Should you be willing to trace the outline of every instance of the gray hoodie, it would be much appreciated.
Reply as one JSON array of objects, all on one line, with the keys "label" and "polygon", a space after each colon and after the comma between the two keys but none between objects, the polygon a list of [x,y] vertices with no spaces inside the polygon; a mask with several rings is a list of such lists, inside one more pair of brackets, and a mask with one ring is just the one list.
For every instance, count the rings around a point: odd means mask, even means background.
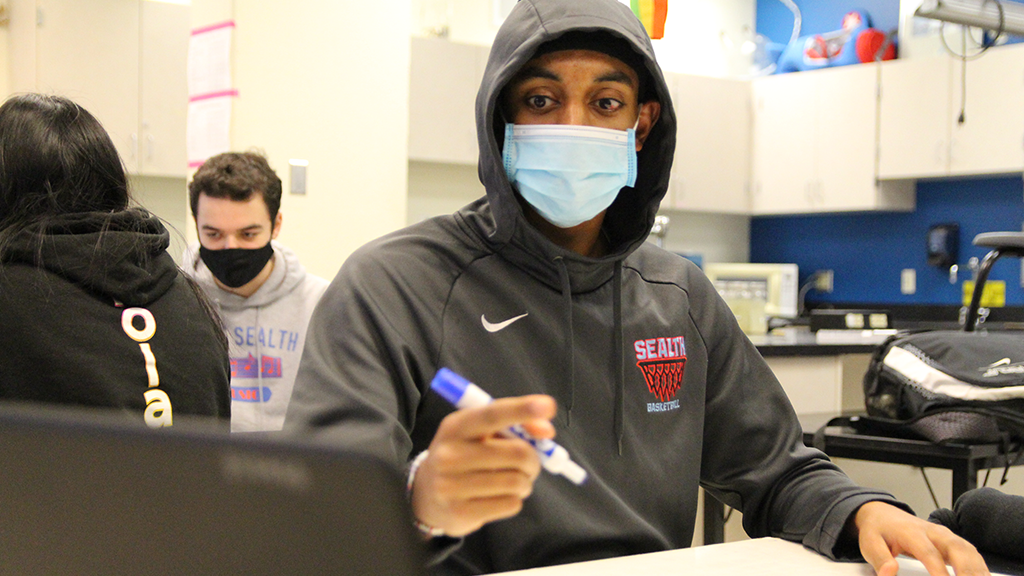
[{"label": "gray hoodie", "polygon": [[[315,435],[329,443],[366,450],[401,465],[427,447],[439,423],[452,409],[428,388],[435,371],[446,366],[472,380],[496,398],[544,392],[559,401],[555,438],[591,475],[582,487],[543,473],[518,516],[489,524],[467,537],[442,568],[451,573],[486,573],[684,547],[692,541],[699,485],[742,512],[745,530],[752,536],[772,535],[801,542],[829,556],[845,550],[836,543],[851,512],[863,502],[892,497],[857,487],[822,454],[803,445],[801,428],[786,395],[709,281],[687,260],[644,242],[668,185],[676,134],[675,114],[649,39],[633,14],[616,0],[520,0],[497,34],[477,99],[479,173],[488,195],[453,215],[433,219],[370,242],[347,260],[314,315],[285,428]],[[571,30],[603,30],[626,39],[644,59],[662,114],[639,155],[637,185],[623,189],[607,212],[604,227],[612,249],[607,257],[589,258],[559,248],[528,223],[502,166],[498,94],[541,44]]]},{"label": "gray hoodie", "polygon": [[292,250],[273,241],[275,264],[270,276],[258,290],[246,299],[217,287],[211,272],[198,255],[199,244],[191,245],[185,253],[183,269],[197,280],[221,314],[228,338],[231,369],[231,432],[277,431],[282,428],[306,336],[307,325],[314,308],[327,287],[328,281],[307,273]]}]

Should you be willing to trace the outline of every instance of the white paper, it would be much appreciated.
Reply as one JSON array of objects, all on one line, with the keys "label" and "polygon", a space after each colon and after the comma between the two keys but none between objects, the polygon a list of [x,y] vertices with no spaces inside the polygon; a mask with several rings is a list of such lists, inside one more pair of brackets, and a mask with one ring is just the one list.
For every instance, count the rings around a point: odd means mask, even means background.
[{"label": "white paper", "polygon": [[190,96],[194,96],[222,92],[232,88],[230,62],[232,34],[235,26],[234,21],[230,21],[193,30],[190,40],[188,55],[188,91]]},{"label": "white paper", "polygon": [[187,129],[187,151],[190,168],[201,165],[207,158],[230,150],[230,126],[232,99],[237,93],[233,91],[227,91],[220,94],[192,100],[188,106]]}]

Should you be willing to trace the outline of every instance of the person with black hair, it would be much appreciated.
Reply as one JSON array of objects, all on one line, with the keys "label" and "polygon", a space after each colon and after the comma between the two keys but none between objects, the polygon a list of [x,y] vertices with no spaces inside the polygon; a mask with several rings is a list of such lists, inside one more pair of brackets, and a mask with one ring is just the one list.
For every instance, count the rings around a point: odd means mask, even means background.
[{"label": "person with black hair", "polygon": [[[408,468],[407,484],[415,521],[433,547],[440,574],[483,574],[687,547],[693,541],[699,487],[742,513],[744,530],[752,537],[772,536],[799,542],[833,559],[867,559],[881,576],[896,574],[898,553],[914,555],[935,576],[947,576],[946,562],[961,576],[989,574],[983,560],[966,540],[914,516],[888,493],[858,486],[820,452],[804,445],[800,424],[786,394],[707,277],[692,262],[645,241],[668,186],[677,133],[676,112],[649,38],[633,12],[615,0],[520,0],[495,36],[476,102],[480,178],[487,195],[453,214],[428,220],[370,242],[347,260],[314,313],[285,428],[333,444],[364,450]],[[527,442],[499,434],[516,423],[542,438],[554,438],[588,474],[582,486],[542,471],[538,456]],[[430,386],[439,368],[453,369],[497,398],[488,405],[454,411]]]},{"label": "person with black hair", "polygon": [[174,416],[230,417],[228,348],[218,317],[198,286],[180,271],[167,251],[169,232],[155,215],[133,204],[124,167],[108,134],[92,114],[67,98],[35,94],[11,96],[0,108],[0,323],[0,399],[120,409],[154,428],[174,425]]}]

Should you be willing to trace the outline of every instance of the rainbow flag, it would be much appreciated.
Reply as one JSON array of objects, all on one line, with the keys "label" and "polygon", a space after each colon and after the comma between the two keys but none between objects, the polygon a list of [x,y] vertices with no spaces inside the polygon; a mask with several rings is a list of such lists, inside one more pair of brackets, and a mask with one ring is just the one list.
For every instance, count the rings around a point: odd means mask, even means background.
[{"label": "rainbow flag", "polygon": [[640,20],[646,29],[651,39],[661,39],[664,35],[664,26],[667,14],[667,6],[668,0],[630,0],[630,5],[632,10]]}]

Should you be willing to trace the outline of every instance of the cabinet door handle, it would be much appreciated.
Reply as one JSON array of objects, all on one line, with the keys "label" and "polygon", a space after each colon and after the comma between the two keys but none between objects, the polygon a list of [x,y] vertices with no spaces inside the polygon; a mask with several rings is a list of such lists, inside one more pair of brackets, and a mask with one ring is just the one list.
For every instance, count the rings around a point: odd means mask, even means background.
[{"label": "cabinet door handle", "polygon": [[131,148],[130,153],[133,161],[137,160],[139,153],[138,147],[139,147],[138,137],[138,133],[131,133]]},{"label": "cabinet door handle", "polygon": [[152,134],[146,135],[146,160],[152,160],[154,155],[155,143],[155,138]]}]

